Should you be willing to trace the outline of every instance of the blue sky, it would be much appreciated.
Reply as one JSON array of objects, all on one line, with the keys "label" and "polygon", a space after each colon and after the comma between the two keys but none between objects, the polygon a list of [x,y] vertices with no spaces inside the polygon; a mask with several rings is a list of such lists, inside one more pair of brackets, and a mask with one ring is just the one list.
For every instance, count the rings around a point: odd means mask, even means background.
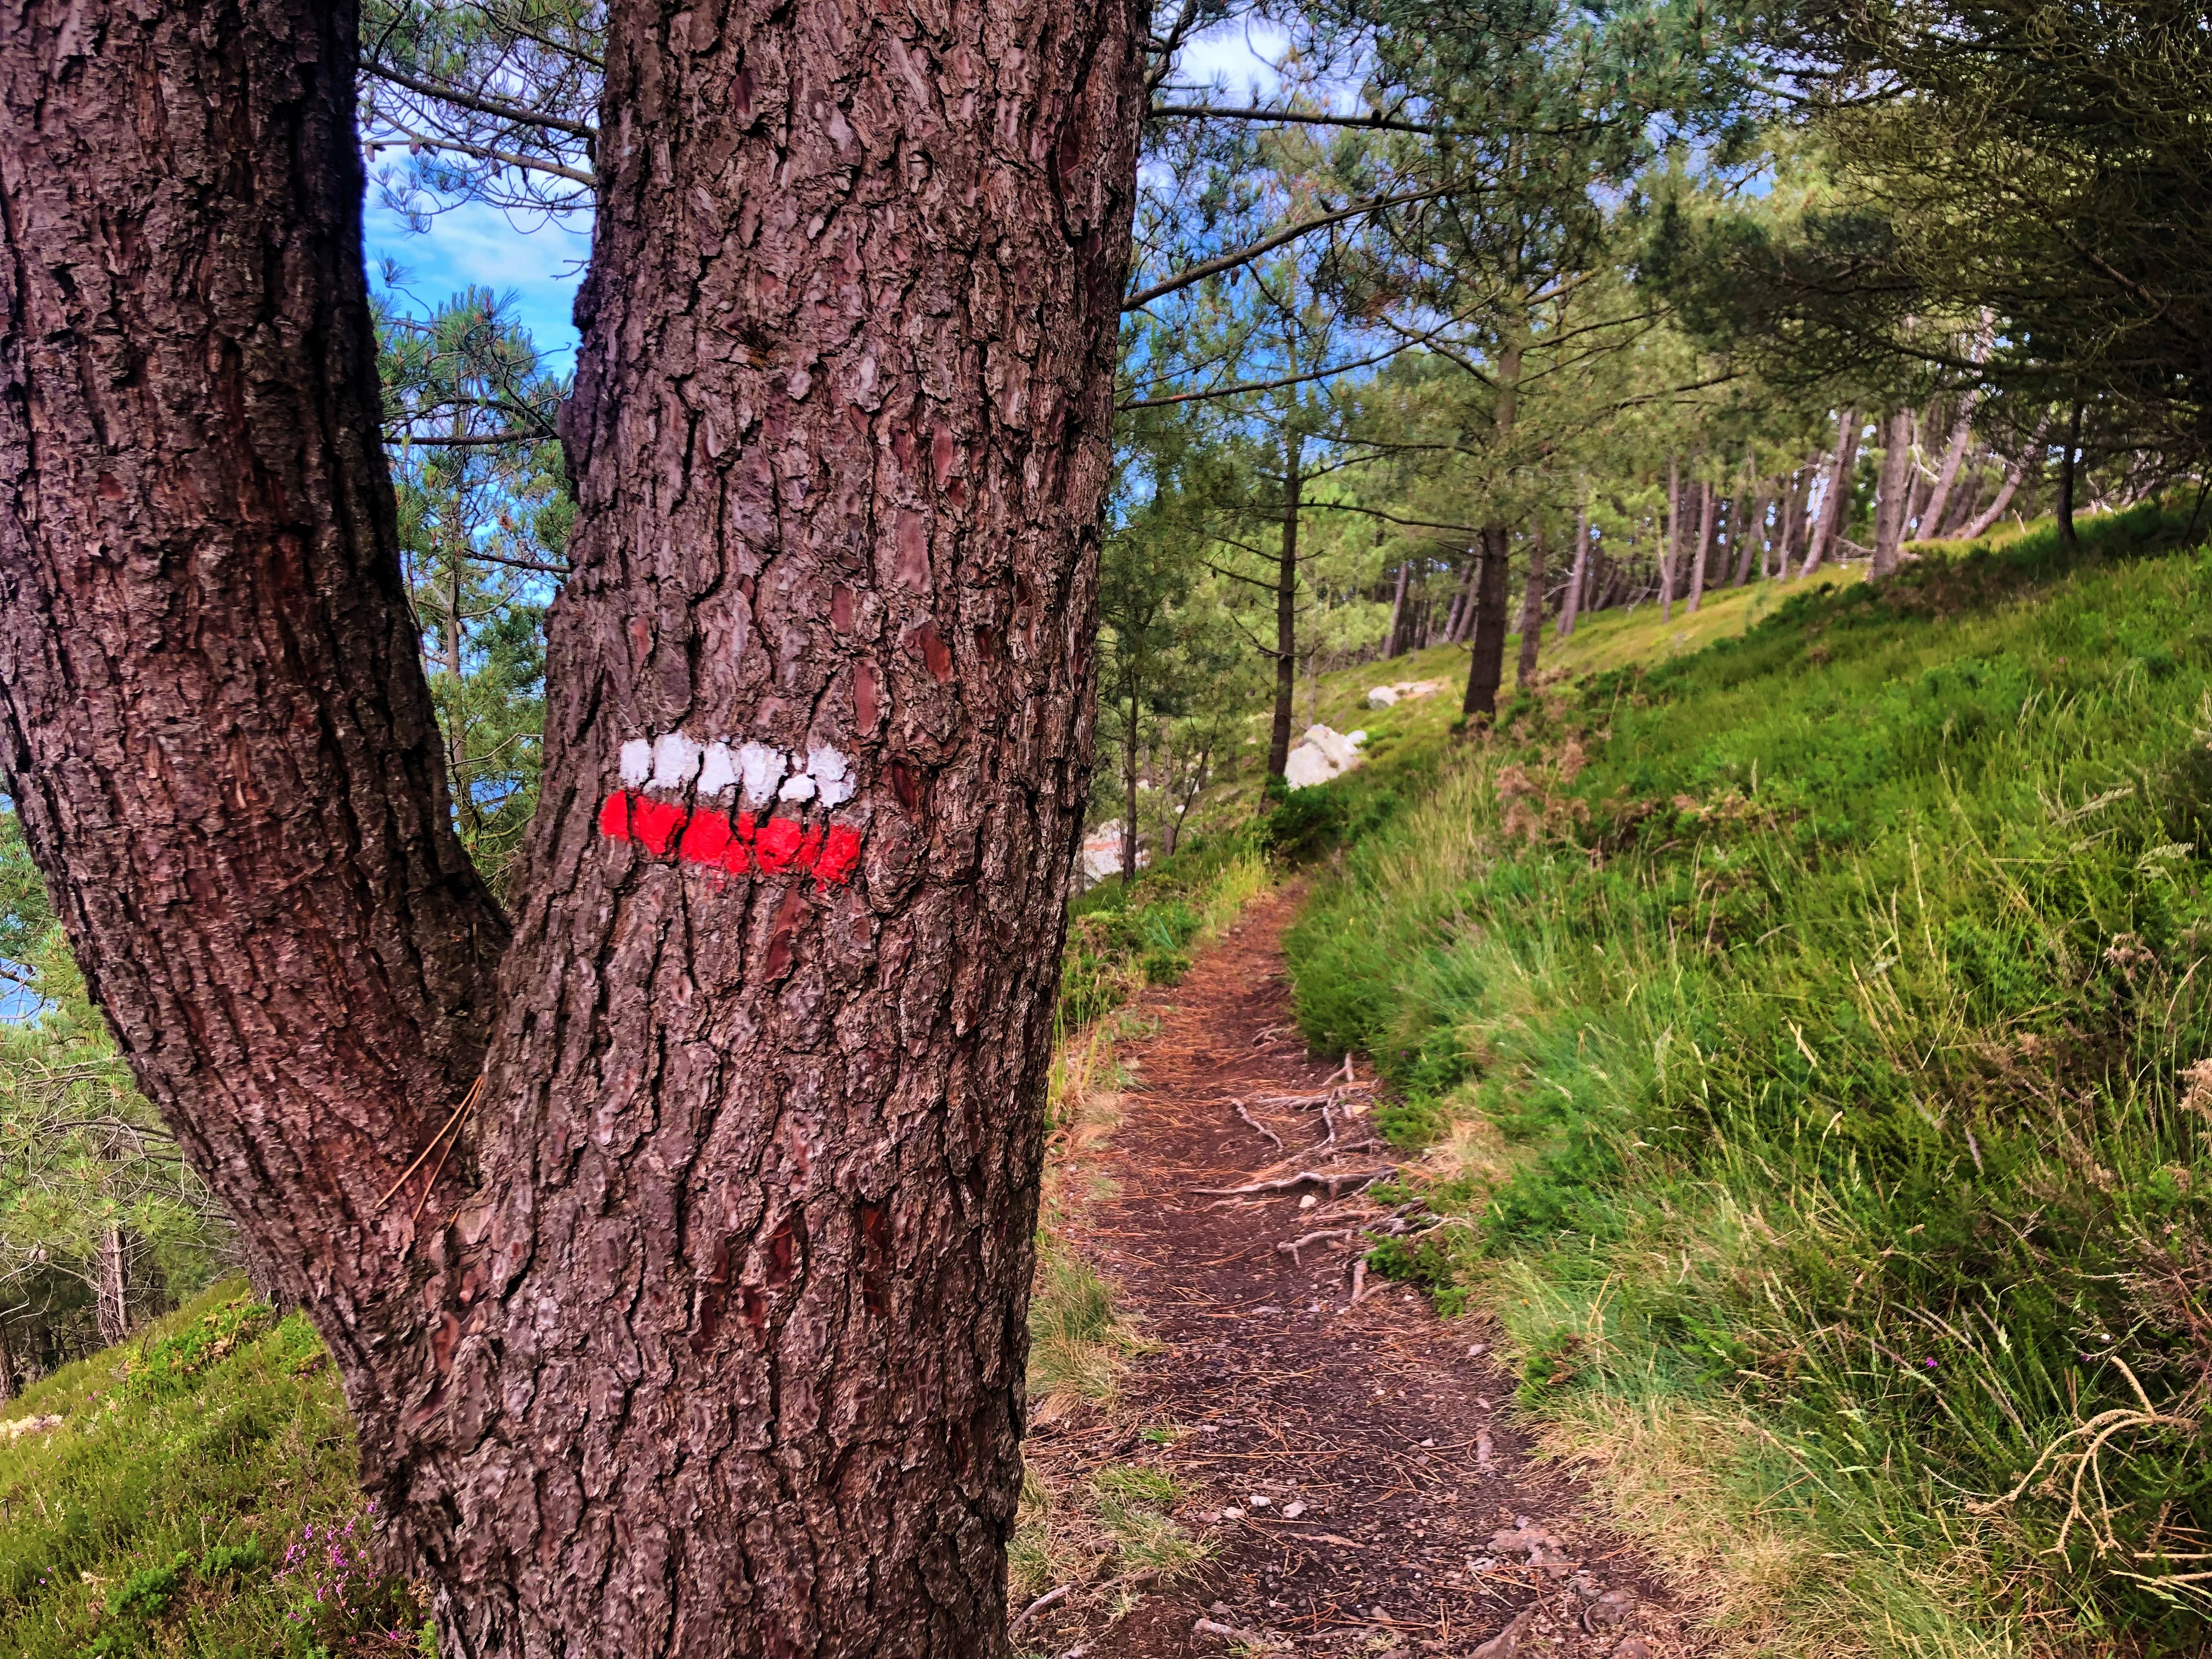
[{"label": "blue sky", "polygon": [[[517,313],[550,366],[562,373],[572,368],[577,339],[570,312],[589,248],[589,229],[580,218],[562,222],[469,204],[437,215],[421,233],[381,202],[373,186],[366,207],[366,252],[373,282],[381,283],[381,262],[389,258],[405,270],[405,289],[420,309],[430,309],[466,286],[476,285],[516,295]],[[1179,81],[1201,84],[1220,76],[1234,99],[1267,96],[1280,84],[1267,58],[1281,51],[1286,37],[1276,27],[1237,20],[1219,27],[1188,43],[1178,68]]]}]

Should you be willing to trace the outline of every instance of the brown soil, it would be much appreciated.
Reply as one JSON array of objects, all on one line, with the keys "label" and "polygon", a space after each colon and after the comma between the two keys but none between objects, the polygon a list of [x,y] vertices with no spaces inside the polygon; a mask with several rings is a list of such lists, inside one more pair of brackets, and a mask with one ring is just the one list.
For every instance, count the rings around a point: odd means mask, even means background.
[{"label": "brown soil", "polygon": [[[1133,1075],[1100,1166],[1113,1185],[1071,1223],[1072,1242],[1115,1287],[1118,1304],[1158,1346],[1131,1364],[1114,1423],[1042,1430],[1034,1458],[1146,1462],[1171,1472],[1188,1493],[1175,1518],[1215,1550],[1203,1567],[1146,1597],[1111,1626],[1048,1610],[1024,1628],[1016,1645],[1049,1655],[1122,1659],[1267,1651],[1318,1656],[1650,1659],[1698,1650],[1667,1591],[1625,1543],[1580,1516],[1575,1483],[1556,1468],[1531,1462],[1510,1409],[1516,1380],[1492,1358],[1497,1336],[1479,1315],[1440,1320],[1425,1297],[1372,1278],[1355,1306],[1349,1273],[1358,1241],[1306,1246],[1297,1263],[1277,1245],[1308,1232],[1376,1219],[1383,1207],[1364,1198],[1300,1206],[1302,1193],[1224,1200],[1199,1194],[1304,1169],[1375,1170],[1397,1159],[1388,1149],[1346,1150],[1374,1139],[1371,1115],[1335,1108],[1340,1144],[1334,1155],[1300,1152],[1326,1138],[1321,1111],[1254,1098],[1327,1090],[1344,1069],[1310,1056],[1294,1030],[1279,945],[1295,896],[1265,896],[1179,986],[1147,995],[1120,1056]],[[1238,1101],[1291,1149],[1287,1158],[1236,1113]],[[1145,1425],[1181,1430],[1163,1447],[1137,1432]]]}]

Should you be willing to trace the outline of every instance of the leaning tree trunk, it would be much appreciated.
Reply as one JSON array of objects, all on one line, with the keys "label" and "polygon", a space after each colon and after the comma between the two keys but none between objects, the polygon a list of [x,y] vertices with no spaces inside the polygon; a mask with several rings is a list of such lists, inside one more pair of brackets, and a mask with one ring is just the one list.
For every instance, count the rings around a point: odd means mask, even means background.
[{"label": "leaning tree trunk", "polygon": [[135,9],[33,0],[0,19],[0,761],[74,945],[134,1071],[238,1221],[260,1280],[307,1305],[331,1347],[402,1561],[431,1582],[445,1656],[991,1656],[1004,1653],[1004,1552],[1018,1492],[1025,1308],[1062,891],[1091,769],[1091,628],[1115,337],[1133,197],[1139,17],[1115,0],[1054,0],[866,15],[711,0],[678,14],[618,3],[609,21],[602,206],[567,435],[580,505],[571,577],[552,617],[543,793],[509,928],[459,848],[395,541],[361,254],[352,7],[281,0]]}]

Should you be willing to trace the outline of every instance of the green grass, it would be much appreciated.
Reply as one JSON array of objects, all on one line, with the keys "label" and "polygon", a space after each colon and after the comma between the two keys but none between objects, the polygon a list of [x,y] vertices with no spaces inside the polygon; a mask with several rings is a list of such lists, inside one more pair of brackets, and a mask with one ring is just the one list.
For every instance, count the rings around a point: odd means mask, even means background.
[{"label": "green grass", "polygon": [[417,1641],[423,1613],[408,1591],[370,1571],[360,1544],[370,1520],[358,1491],[351,1425],[318,1337],[301,1316],[278,1319],[233,1280],[119,1346],[45,1378],[8,1408],[10,1420],[59,1417],[61,1422],[0,1443],[0,1652],[27,1659],[77,1659],[77,1656],[188,1655],[239,1659],[344,1654],[373,1633],[380,1652],[401,1652]]},{"label": "green grass", "polygon": [[[2084,524],[2090,554],[2069,564],[2048,533],[1912,567],[1885,589],[1820,584],[1673,660],[1607,669],[1613,641],[1594,627],[1583,678],[1504,710],[1504,736],[1462,748],[1433,793],[1352,846],[1290,937],[1300,1018],[1318,1042],[1371,1053],[1398,1091],[1383,1122],[1406,1145],[1436,1144],[1437,1201],[1466,1214],[1434,1260],[1387,1264],[1421,1282],[1480,1285],[1506,1316],[1526,1368],[1523,1395],[1567,1448],[1617,1459],[1625,1510],[1672,1505],[1650,1529],[1662,1554],[1728,1572],[1727,1535],[1768,1575],[1733,1605],[1778,1652],[2194,1652],[2205,1601],[2184,1578],[2212,1565],[2212,1071],[2190,1073],[2212,1048],[2212,551],[2161,551],[2175,526],[2149,511]],[[2076,1430],[2104,1412],[2113,1433],[2088,1466]]]}]

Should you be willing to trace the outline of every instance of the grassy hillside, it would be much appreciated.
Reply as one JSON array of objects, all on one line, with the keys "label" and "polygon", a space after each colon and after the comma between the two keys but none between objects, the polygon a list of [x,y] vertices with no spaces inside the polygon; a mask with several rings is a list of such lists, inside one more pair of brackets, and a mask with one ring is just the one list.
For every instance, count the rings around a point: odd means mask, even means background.
[{"label": "grassy hillside", "polygon": [[1400,1090],[1392,1133],[1422,1146],[1461,1224],[1386,1267],[1441,1287],[1485,1285],[1527,1361],[1526,1395],[1564,1448],[1602,1460],[1624,1520],[1722,1593],[1717,1609],[1771,1651],[1937,1654],[2197,1650],[2212,1545],[2212,552],[2148,553],[2172,529],[2152,513],[2086,526],[2093,552],[2069,568],[2048,536],[1914,567],[1887,588],[1801,593],[1747,629],[1667,663],[1595,672],[1509,708],[1504,735],[1459,751],[1432,795],[1352,848],[1292,937],[1301,1019],[1320,1042],[1370,1051]]},{"label": "grassy hillside", "polygon": [[221,1285],[128,1343],[59,1371],[26,1392],[0,1422],[0,1652],[30,1659],[187,1654],[237,1659],[417,1652],[423,1612],[409,1589],[373,1573],[362,1545],[370,1518],[356,1490],[351,1425],[318,1338],[303,1316],[276,1319],[236,1281]]}]

